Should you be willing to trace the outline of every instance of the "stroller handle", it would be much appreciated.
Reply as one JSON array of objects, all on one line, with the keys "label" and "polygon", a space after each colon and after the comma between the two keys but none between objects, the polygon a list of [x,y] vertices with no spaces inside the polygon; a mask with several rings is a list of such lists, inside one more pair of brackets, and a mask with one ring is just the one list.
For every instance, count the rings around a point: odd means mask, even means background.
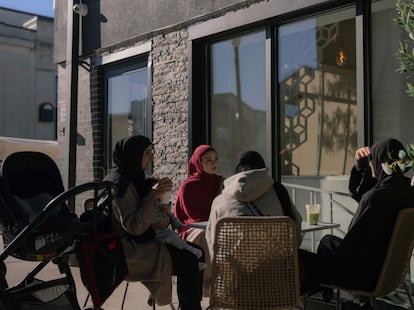
[{"label": "stroller handle", "polygon": [[66,201],[70,198],[86,191],[95,190],[95,194],[100,190],[105,190],[108,194],[108,199],[112,199],[113,196],[117,194],[117,189],[113,182],[107,181],[102,181],[100,182],[90,182],[79,185],[72,188],[60,194],[51,200],[43,209],[27,226],[23,228],[17,236],[13,239],[3,251],[0,255],[0,261],[4,261],[13,251],[20,243],[20,242],[30,234],[33,229],[41,225],[47,218],[50,213],[53,212],[56,207],[60,205]]}]

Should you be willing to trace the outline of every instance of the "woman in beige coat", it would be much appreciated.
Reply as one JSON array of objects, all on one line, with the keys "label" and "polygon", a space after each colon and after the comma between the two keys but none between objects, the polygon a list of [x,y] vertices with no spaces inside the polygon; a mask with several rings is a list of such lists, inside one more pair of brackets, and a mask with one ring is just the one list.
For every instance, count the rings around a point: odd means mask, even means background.
[{"label": "woman in beige coat", "polygon": [[172,182],[167,178],[162,179],[156,188],[144,197],[146,190],[144,185],[145,177],[145,172],[153,161],[153,147],[149,139],[143,136],[131,136],[117,142],[113,152],[113,158],[116,168],[105,178],[114,182],[118,188],[118,192],[114,200],[113,207],[114,226],[121,239],[128,268],[127,281],[141,281],[149,290],[159,306],[171,303],[171,275],[177,275],[177,293],[181,310],[200,310],[201,290],[201,283],[202,275],[198,269],[198,260],[196,256],[187,251],[163,244],[155,240],[154,229],[165,228],[170,224],[167,216],[164,222],[156,224],[160,227],[153,227],[152,223],[156,206],[156,201],[163,193],[172,189]]}]

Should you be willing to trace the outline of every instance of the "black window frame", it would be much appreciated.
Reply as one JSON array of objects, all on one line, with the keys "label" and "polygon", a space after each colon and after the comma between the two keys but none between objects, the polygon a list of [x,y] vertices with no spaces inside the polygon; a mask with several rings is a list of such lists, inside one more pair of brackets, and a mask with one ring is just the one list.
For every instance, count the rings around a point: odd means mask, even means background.
[{"label": "black window frame", "polygon": [[358,127],[358,132],[362,130],[362,145],[371,145],[373,141],[372,129],[373,125],[372,107],[371,58],[370,26],[371,20],[370,11],[372,0],[345,0],[341,1],[332,1],[311,6],[257,22],[201,38],[194,39],[191,46],[190,59],[191,68],[189,81],[190,85],[189,108],[189,156],[197,145],[205,143],[211,143],[211,116],[210,79],[211,75],[210,68],[210,46],[216,42],[233,36],[255,31],[259,28],[267,27],[267,38],[272,39],[269,58],[271,74],[270,81],[266,81],[270,87],[270,100],[271,126],[272,133],[269,139],[271,152],[270,156],[272,160],[270,169],[274,178],[281,179],[281,163],[278,155],[281,149],[280,142],[281,131],[278,125],[280,117],[280,102],[278,97],[279,87],[276,67],[278,58],[277,43],[277,28],[291,22],[321,14],[354,6],[356,10],[355,17],[362,17],[362,33],[363,39],[362,50],[356,50],[357,57],[362,58],[363,64],[363,116],[362,123]]},{"label": "black window frame", "polygon": [[[122,60],[116,62],[103,65],[101,69],[103,80],[103,120],[102,124],[103,136],[103,166],[106,171],[112,167],[112,164],[109,162],[110,154],[109,136],[112,129],[109,122],[108,99],[108,79],[112,77],[120,75],[127,72],[144,68],[147,69],[148,95],[148,104],[151,108],[151,84],[150,73],[151,75],[149,54],[147,53]],[[150,134],[150,140],[152,137],[152,126],[149,130]],[[148,115],[151,120],[153,115]],[[151,109],[149,109],[149,113],[152,114]]]}]

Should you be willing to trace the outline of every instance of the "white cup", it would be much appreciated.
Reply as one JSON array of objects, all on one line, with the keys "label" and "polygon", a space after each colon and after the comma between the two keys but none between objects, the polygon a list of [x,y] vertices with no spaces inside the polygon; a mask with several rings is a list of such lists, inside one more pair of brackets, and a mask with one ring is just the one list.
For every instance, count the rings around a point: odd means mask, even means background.
[{"label": "white cup", "polygon": [[159,199],[160,199],[160,203],[164,204],[168,204],[170,202],[171,192],[172,191],[167,191],[165,192],[161,195]]},{"label": "white cup", "polygon": [[317,224],[319,220],[320,208],[320,204],[306,204],[307,223],[311,225],[315,225]]}]

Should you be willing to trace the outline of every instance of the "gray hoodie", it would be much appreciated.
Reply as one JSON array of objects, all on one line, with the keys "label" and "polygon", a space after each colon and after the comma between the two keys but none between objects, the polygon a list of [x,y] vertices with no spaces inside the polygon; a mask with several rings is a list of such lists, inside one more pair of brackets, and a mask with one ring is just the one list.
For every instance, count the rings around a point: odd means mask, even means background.
[{"label": "gray hoodie", "polygon": [[[267,168],[258,169],[240,172],[228,178],[224,182],[224,188],[219,196],[217,196],[213,202],[206,230],[206,239],[211,257],[213,257],[214,239],[215,226],[218,220],[225,217],[253,215],[247,203],[252,202],[260,210],[263,215],[280,216],[284,215],[280,201],[273,187],[274,181],[270,175]],[[302,218],[292,202],[291,204],[293,208],[292,212],[297,226],[298,246],[300,245],[302,239],[301,230],[301,224]]]}]

